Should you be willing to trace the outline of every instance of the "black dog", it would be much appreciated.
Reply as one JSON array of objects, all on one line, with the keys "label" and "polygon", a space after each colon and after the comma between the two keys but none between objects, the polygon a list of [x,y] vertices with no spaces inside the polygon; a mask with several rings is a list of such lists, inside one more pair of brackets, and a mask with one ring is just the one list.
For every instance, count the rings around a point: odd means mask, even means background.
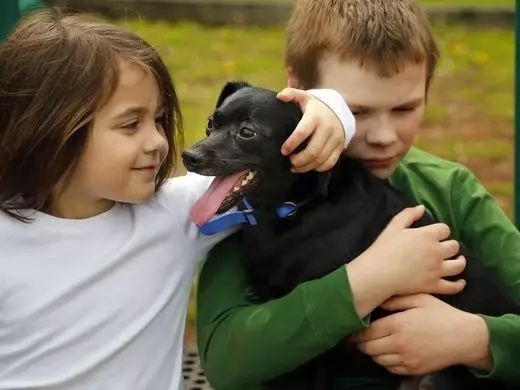
[{"label": "black dog", "polygon": [[[192,217],[197,224],[203,225],[215,214],[221,214],[235,205],[244,211],[249,224],[245,224],[241,232],[243,247],[242,257],[257,299],[266,300],[284,295],[302,282],[323,276],[335,270],[367,249],[397,213],[413,204],[386,182],[376,178],[358,162],[344,157],[330,173],[291,174],[289,160],[280,153],[281,146],[296,126],[302,115],[298,106],[278,102],[274,92],[236,82],[225,85],[218,100],[216,110],[208,122],[207,138],[183,154],[184,163],[189,171],[218,177],[208,192],[193,209]],[[287,384],[299,380],[298,389],[331,389],[331,378],[351,375],[384,378],[399,387],[402,379],[387,372],[351,346],[341,342],[336,348],[308,363],[302,368],[269,383],[268,388],[290,389]],[[477,262],[469,258],[463,276],[467,282],[465,290],[457,296],[439,297],[452,305],[465,311],[496,316],[507,313],[520,313],[520,304],[508,296]],[[453,367],[430,377],[431,387],[444,390],[452,389],[505,388],[498,384],[475,379],[463,367]],[[425,216],[413,226],[423,226],[435,222]],[[385,313],[375,312],[373,318]],[[248,204],[242,201],[247,196]]]}]

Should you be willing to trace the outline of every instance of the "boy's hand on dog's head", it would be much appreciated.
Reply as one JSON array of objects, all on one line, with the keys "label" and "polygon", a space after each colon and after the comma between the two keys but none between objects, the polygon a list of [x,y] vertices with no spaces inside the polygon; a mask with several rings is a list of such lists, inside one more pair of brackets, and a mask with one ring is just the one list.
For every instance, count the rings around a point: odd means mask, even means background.
[{"label": "boy's hand on dog's head", "polygon": [[286,141],[282,147],[282,154],[289,155],[303,142],[308,139],[308,144],[304,150],[290,157],[293,168],[293,172],[302,173],[314,170],[322,172],[332,169],[338,160],[344,149],[345,137],[345,133],[342,124],[334,112],[325,104],[306,91],[290,88],[286,88],[276,96],[278,99],[287,103],[291,102],[299,105],[303,113],[302,119],[292,134]]}]

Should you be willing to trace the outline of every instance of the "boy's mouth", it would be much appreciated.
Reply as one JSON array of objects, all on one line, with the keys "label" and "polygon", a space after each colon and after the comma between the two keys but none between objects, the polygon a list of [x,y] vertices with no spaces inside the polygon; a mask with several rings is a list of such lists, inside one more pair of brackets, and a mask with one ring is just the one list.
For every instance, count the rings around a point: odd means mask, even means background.
[{"label": "boy's mouth", "polygon": [[205,224],[214,216],[228,210],[232,207],[258,184],[260,176],[256,170],[245,170],[228,176],[215,178],[208,189],[196,203],[192,207],[190,211],[190,218],[196,225],[200,226]]},{"label": "boy's mouth", "polygon": [[395,157],[389,157],[391,158],[381,159],[365,159],[361,160],[362,162],[367,168],[372,169],[382,169],[391,167],[395,161]]}]

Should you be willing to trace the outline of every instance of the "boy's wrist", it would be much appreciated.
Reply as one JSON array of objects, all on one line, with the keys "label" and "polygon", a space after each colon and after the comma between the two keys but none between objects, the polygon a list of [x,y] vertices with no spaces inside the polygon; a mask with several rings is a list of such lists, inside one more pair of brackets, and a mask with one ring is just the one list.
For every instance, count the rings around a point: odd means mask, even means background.
[{"label": "boy's wrist", "polygon": [[394,295],[396,288],[386,272],[379,267],[374,266],[375,262],[372,256],[374,254],[369,251],[362,254],[346,265],[347,272],[356,310],[360,318],[364,318],[389,298]]},{"label": "boy's wrist", "polygon": [[346,149],[356,132],[356,125],[355,118],[342,95],[334,89],[312,89],[306,91],[330,108],[330,110],[334,113],[341,123],[345,133],[344,148]]},{"label": "boy's wrist", "polygon": [[465,324],[461,327],[466,329],[465,336],[467,340],[468,347],[462,351],[463,355],[460,360],[460,364],[464,365],[470,368],[486,373],[491,372],[493,368],[493,364],[491,354],[489,343],[489,330],[485,321],[482,317],[476,314],[469,313],[465,313]]}]

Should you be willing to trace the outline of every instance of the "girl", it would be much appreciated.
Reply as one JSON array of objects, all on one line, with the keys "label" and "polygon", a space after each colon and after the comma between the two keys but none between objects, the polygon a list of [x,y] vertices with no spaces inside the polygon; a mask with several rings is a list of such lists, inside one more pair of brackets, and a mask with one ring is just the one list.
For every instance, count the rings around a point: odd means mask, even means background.
[{"label": "girl", "polygon": [[[181,116],[175,89],[165,66],[155,51],[138,37],[115,26],[80,16],[63,16],[55,11],[45,11],[33,15],[21,23],[0,48],[0,389],[178,389],[182,386],[181,365],[183,330],[189,291],[196,264],[213,245],[224,236],[202,237],[188,220],[188,208],[207,189],[209,179],[192,175],[170,180],[181,133]],[[342,125],[325,105],[298,92],[285,94],[284,100],[295,99],[305,105],[307,113],[287,146],[287,154],[312,132],[308,148],[293,160],[302,169],[325,169],[336,160],[343,147],[344,128],[351,127],[347,109],[338,94],[320,91],[320,98],[335,107],[346,125]]]}]

